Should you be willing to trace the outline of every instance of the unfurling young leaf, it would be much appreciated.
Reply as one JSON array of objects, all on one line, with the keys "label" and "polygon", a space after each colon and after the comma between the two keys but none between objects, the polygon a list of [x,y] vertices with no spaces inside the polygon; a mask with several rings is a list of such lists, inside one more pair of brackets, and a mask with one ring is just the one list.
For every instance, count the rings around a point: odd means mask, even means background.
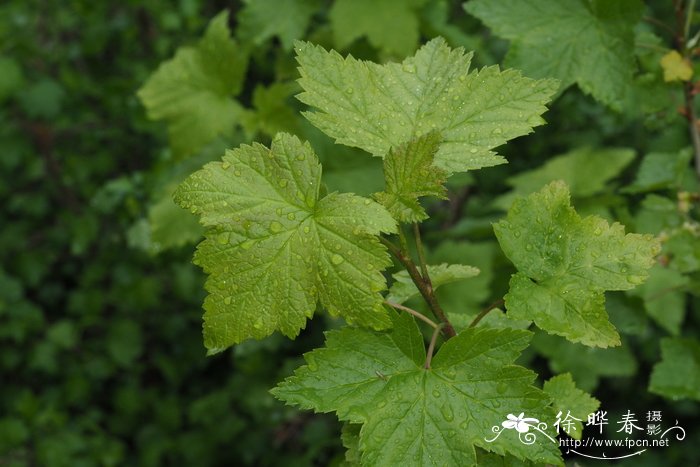
[{"label": "unfurling young leaf", "polygon": [[359,443],[363,465],[415,465],[470,466],[476,464],[476,446],[501,454],[507,453],[539,462],[561,464],[558,446],[541,434],[532,446],[520,443],[514,430],[506,430],[491,444],[484,439],[493,437],[492,427],[499,427],[509,414],[524,414],[543,421],[555,419],[548,396],[531,385],[536,374],[512,363],[530,340],[531,332],[519,330],[468,329],[443,344],[429,369],[424,368],[425,349],[421,335],[412,317],[404,314],[394,317],[394,330],[389,333],[347,328],[327,333],[326,347],[305,354],[307,364],[271,391],[275,396],[293,405],[321,412],[335,411],[341,420],[362,424]]},{"label": "unfurling young leaf", "polygon": [[[435,290],[443,285],[477,276],[480,272],[479,269],[472,266],[457,264],[448,265],[444,263],[437,265],[428,265],[428,272],[431,279],[432,288]],[[387,298],[388,301],[400,304],[419,294],[419,290],[411,279],[407,271],[403,270],[393,275],[394,281],[389,291]]]},{"label": "unfurling young leaf", "polygon": [[194,260],[209,276],[206,285],[209,294],[205,301],[204,330],[205,346],[215,352],[250,337],[262,338],[277,330],[290,337],[296,336],[313,314],[318,300],[332,315],[341,315],[349,322],[380,329],[390,326],[380,293],[386,286],[382,271],[390,262],[385,249],[375,237],[381,232],[394,232],[395,222],[384,208],[374,201],[351,194],[332,193],[319,198],[321,167],[310,145],[282,132],[274,138],[270,149],[258,144],[228,151],[221,162],[210,163],[183,182],[174,195],[178,204],[201,216],[201,222],[207,229],[204,240],[199,246]]},{"label": "unfurling young leaf", "polygon": [[180,47],[173,59],[163,63],[137,93],[146,108],[151,119],[167,121],[172,150],[179,157],[190,155],[220,135],[229,134],[245,111],[233,97],[241,90],[247,66],[247,55],[230,36],[227,12],[223,12],[212,20],[204,36],[195,47]]},{"label": "unfurling young leaf", "polygon": [[446,191],[443,185],[447,177],[447,173],[433,165],[434,156],[438,149],[441,139],[438,132],[430,132],[396,148],[392,148],[384,159],[384,175],[386,183],[385,191],[376,194],[375,199],[385,206],[395,219],[401,222],[409,223],[422,221],[428,217],[419,202],[419,198],[423,196],[432,196],[444,199]]},{"label": "unfurling young leaf", "polygon": [[449,172],[465,171],[505,163],[504,158],[495,154],[492,149],[515,137],[529,133],[533,127],[545,123],[540,116],[546,109],[545,105],[558,87],[555,80],[532,80],[513,70],[500,71],[496,65],[469,73],[471,53],[465,54],[462,48],[450,49],[442,38],[436,38],[420,48],[415,55],[401,62],[382,65],[342,56],[306,42],[297,42],[296,49],[301,75],[299,82],[304,90],[297,98],[313,108],[304,115],[316,126],[339,143],[360,148],[376,156],[385,157],[390,150],[434,130],[441,134],[442,141],[435,157],[435,166]]},{"label": "unfurling young leaf", "polygon": [[505,298],[509,316],[518,319],[531,319],[542,329],[565,337],[571,341],[593,346],[607,347],[620,344],[619,335],[608,319],[604,304],[604,290],[630,290],[645,280],[660,248],[658,241],[649,235],[625,234],[623,226],[617,223],[610,225],[602,218],[591,216],[582,219],[570,205],[568,188],[562,181],[551,183],[538,192],[514,202],[506,219],[494,224],[494,230],[503,251],[519,271],[511,278],[509,291]]},{"label": "unfurling young leaf", "polygon": [[506,64],[522,70],[527,75],[535,78],[552,77],[560,79],[562,90],[575,83],[585,92],[615,109],[620,109],[627,89],[631,83],[636,66],[634,55],[634,27],[641,20],[645,5],[639,0],[473,0],[464,4],[466,10],[484,22],[496,35],[512,41],[506,60]]}]

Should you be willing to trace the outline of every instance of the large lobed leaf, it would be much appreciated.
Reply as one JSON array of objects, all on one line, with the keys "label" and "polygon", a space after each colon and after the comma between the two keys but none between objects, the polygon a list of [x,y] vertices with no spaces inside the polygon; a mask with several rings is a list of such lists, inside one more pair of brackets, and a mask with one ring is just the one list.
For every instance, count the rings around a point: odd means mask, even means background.
[{"label": "large lobed leaf", "polygon": [[435,158],[435,165],[449,172],[465,171],[505,163],[504,158],[495,154],[492,149],[515,137],[529,133],[533,127],[545,123],[540,116],[546,109],[545,105],[558,87],[554,80],[532,80],[513,70],[502,71],[495,65],[469,73],[471,53],[465,54],[462,48],[450,49],[442,38],[435,38],[419,49],[416,54],[400,63],[380,65],[337,54],[306,42],[298,42],[296,48],[301,75],[299,82],[304,90],[297,98],[315,109],[304,114],[312,123],[339,143],[360,148],[376,156],[384,157],[389,150],[434,130],[438,131],[443,139]]},{"label": "large lobed leaf", "polygon": [[576,82],[582,90],[600,101],[617,109],[621,108],[623,98],[632,80],[636,66],[634,56],[634,28],[642,16],[644,5],[640,0],[473,0],[464,4],[466,10],[484,22],[497,35],[512,41],[506,60],[507,65],[523,70],[526,75],[536,78],[552,77],[561,80],[562,90]]},{"label": "large lobed leaf", "polygon": [[491,444],[484,440],[493,437],[492,427],[501,425],[507,415],[525,413],[540,420],[554,420],[549,398],[533,385],[534,373],[512,363],[529,341],[531,332],[518,330],[469,329],[446,342],[434,358],[430,369],[424,369],[425,351],[422,337],[412,317],[403,314],[394,317],[394,328],[390,334],[350,328],[328,332],[326,347],[305,354],[307,364],[271,391],[275,396],[291,404],[321,412],[336,411],[339,419],[362,424],[359,443],[363,465],[417,465],[468,466],[476,464],[476,446],[501,454],[507,453],[540,462],[561,463],[557,445],[540,435],[534,445],[527,446],[517,441],[517,434],[507,431]]},{"label": "large lobed leaf", "polygon": [[379,232],[393,232],[396,224],[387,211],[376,202],[351,194],[332,193],[319,198],[321,167],[309,144],[284,133],[275,136],[270,149],[258,144],[228,151],[221,162],[210,163],[183,182],[174,195],[180,205],[200,215],[202,224],[207,228],[205,240],[199,245],[194,261],[209,275],[206,285],[209,294],[205,301],[204,329],[205,345],[214,352],[250,337],[261,338],[277,330],[290,337],[296,336],[315,309],[318,300],[334,315],[340,314],[349,322],[381,329],[390,325],[389,317],[383,307],[380,292],[387,285],[381,272],[390,262],[385,249],[376,238]]},{"label": "large lobed leaf", "polygon": [[509,293],[505,297],[509,315],[516,319],[532,319],[541,329],[587,345],[604,347],[620,344],[619,335],[608,319],[604,304],[604,290],[630,290],[645,280],[660,248],[658,241],[649,235],[625,234],[623,226],[617,223],[610,225],[603,219],[596,216],[581,218],[570,205],[568,188],[562,181],[554,181],[529,197],[516,199],[509,211],[506,219],[494,224],[494,229],[502,250],[520,271],[511,277]]},{"label": "large lobed leaf", "polygon": [[222,12],[211,21],[204,36],[195,47],[180,47],[173,59],[163,63],[137,93],[148,112],[149,119],[166,120],[172,148],[177,156],[186,156],[196,151],[219,135],[230,133],[245,111],[232,97],[240,93],[247,67],[247,55],[230,36],[227,12]]}]

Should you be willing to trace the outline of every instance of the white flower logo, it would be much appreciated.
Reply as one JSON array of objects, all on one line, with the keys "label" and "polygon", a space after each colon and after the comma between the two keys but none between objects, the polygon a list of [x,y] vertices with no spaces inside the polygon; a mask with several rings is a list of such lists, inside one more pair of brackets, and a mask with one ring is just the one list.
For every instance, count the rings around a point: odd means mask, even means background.
[{"label": "white flower logo", "polygon": [[520,433],[527,433],[532,425],[530,424],[535,424],[539,423],[539,420],[535,418],[524,418],[524,411],[517,416],[510,414],[507,415],[507,420],[502,422],[502,426],[507,429],[516,429]]}]

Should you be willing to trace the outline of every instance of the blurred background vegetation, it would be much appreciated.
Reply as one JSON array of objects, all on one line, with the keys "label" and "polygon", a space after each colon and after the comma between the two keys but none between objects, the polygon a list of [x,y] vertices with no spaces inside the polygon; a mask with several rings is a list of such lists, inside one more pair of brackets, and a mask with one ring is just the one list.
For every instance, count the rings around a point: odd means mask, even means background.
[{"label": "blurred background vegetation", "polygon": [[[201,233],[193,217],[173,205],[169,196],[176,184],[206,161],[219,158],[224,148],[255,140],[267,143],[277,131],[290,131],[311,142],[324,163],[324,181],[328,188],[369,194],[382,188],[381,162],[355,149],[337,146],[303,120],[298,104],[293,39],[305,39],[362,58],[383,62],[410,56],[423,41],[440,34],[452,45],[476,51],[476,66],[500,62],[508,47],[463,10],[461,2],[442,0],[349,0],[169,1],[5,0],[0,7],[0,264],[0,466],[185,465],[328,465],[343,462],[340,427],[334,417],[298,412],[274,400],[267,391],[302,362],[300,354],[323,344],[323,331],[338,324],[324,315],[317,316],[295,342],[277,335],[260,342],[248,342],[215,357],[206,357],[201,336],[203,273],[191,263],[193,248]],[[697,180],[689,169],[687,127],[675,108],[680,104],[680,91],[662,82],[657,54],[641,48],[635,95],[626,100],[624,113],[613,112],[573,87],[560,96],[546,116],[550,124],[500,150],[512,163],[450,179],[450,201],[431,204],[426,236],[432,261],[456,260],[480,267],[483,273],[467,287],[448,286],[440,293],[447,307],[469,309],[462,322],[505,293],[512,268],[495,245],[490,223],[502,216],[514,192],[529,193],[576,164],[571,156],[558,166],[542,168],[547,160],[580,147],[632,148],[618,157],[599,156],[604,173],[592,184],[573,192],[577,209],[627,223],[633,231],[660,233],[697,218],[697,208],[677,209],[677,192],[697,193]],[[670,287],[675,295],[661,306],[681,314],[672,330],[642,304],[643,296],[622,293],[609,296],[610,315],[624,336],[625,347],[607,350],[588,350],[540,333],[523,361],[545,377],[567,370],[611,412],[663,410],[667,421],[679,419],[689,436],[672,448],[640,457],[633,465],[698,465],[700,432],[693,423],[700,411],[697,402],[668,400],[646,391],[652,366],[659,361],[659,339],[671,333],[697,338],[700,319],[696,275],[700,265],[698,238],[684,232],[677,245],[692,262],[663,277],[656,294]],[[136,93],[156,70],[183,46],[196,46],[211,19],[226,9],[243,72],[229,96],[239,109],[234,125],[183,149],[161,121],[152,121]],[[661,151],[685,162],[664,169],[665,178],[636,175],[643,156]],[[637,36],[662,48],[668,38],[642,27]],[[672,19],[671,9],[657,5],[656,18]],[[508,178],[527,171],[531,178]]]}]

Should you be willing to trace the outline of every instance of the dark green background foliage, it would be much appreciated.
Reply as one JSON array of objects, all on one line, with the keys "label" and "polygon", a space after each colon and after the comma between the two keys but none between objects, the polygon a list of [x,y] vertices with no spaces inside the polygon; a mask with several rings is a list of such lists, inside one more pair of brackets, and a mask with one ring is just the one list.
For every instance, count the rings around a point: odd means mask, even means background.
[{"label": "dark green background foliage", "polygon": [[[202,233],[193,216],[175,206],[170,197],[175,185],[207,161],[220,158],[224,148],[255,141],[268,144],[276,131],[288,131],[310,141],[322,162],[326,189],[368,194],[383,190],[381,162],[360,150],[335,145],[301,116],[292,41],[300,38],[372,61],[402,60],[426,40],[441,35],[452,46],[474,50],[476,67],[497,63],[526,68],[522,47],[505,27],[491,31],[457,1],[405,0],[263,0],[246,2],[148,1],[5,1],[0,8],[0,256],[0,466],[183,465],[339,465],[345,457],[338,420],[286,407],[267,392],[302,363],[301,354],[323,344],[323,331],[341,325],[324,313],[317,315],[294,342],[277,334],[262,341],[248,341],[218,355],[206,358],[201,331],[204,274],[191,263],[193,247]],[[497,246],[491,223],[501,219],[515,194],[528,194],[561,177],[570,185],[575,209],[625,223],[629,231],[659,235],[665,247],[648,283],[632,291],[607,293],[607,309],[622,338],[622,348],[592,349],[540,332],[520,360],[544,378],[570,371],[578,386],[594,394],[614,420],[629,409],[641,416],[649,410],[661,410],[668,425],[677,419],[687,430],[687,438],[667,449],[647,452],[626,465],[697,465],[700,460],[700,405],[700,238],[697,178],[692,169],[687,120],[676,110],[683,105],[682,84],[664,82],[659,60],[675,44],[668,31],[641,21],[634,31],[633,66],[623,95],[614,100],[581,77],[570,77],[545,116],[548,124],[498,150],[510,163],[449,178],[447,200],[424,203],[430,218],[422,227],[430,261],[467,263],[481,268],[479,277],[444,286],[438,295],[459,329],[465,326],[479,310],[506,294],[513,268]],[[165,124],[149,120],[137,93],[154,71],[183,45],[197,45],[211,19],[224,10],[239,49],[240,82],[226,95],[238,108],[234,124],[195,147],[175,146]],[[650,1],[643,15],[675,25],[673,6]],[[489,24],[478,0],[466,8]],[[520,48],[517,58],[504,37]]]}]

